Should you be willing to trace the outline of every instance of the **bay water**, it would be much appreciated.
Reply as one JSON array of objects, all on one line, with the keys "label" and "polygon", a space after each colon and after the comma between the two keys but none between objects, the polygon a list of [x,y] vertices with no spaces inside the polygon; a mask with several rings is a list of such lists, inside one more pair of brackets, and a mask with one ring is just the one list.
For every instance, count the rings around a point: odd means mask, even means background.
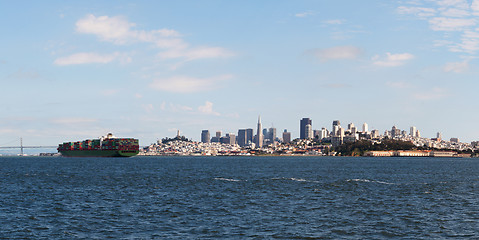
[{"label": "bay water", "polygon": [[25,157],[0,157],[0,239],[219,239],[373,239],[396,238],[400,239],[479,238],[479,159],[439,158],[393,158],[339,157],[157,157],[101,158]]}]

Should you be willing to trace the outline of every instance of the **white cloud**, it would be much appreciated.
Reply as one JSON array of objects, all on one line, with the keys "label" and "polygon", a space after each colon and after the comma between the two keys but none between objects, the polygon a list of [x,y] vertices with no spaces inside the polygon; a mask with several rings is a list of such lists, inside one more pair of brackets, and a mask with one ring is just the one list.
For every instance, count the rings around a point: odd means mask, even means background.
[{"label": "white cloud", "polygon": [[130,29],[136,26],[136,23],[131,23],[125,18],[121,16],[116,16],[112,17],[106,16],[101,16],[97,17],[91,14],[90,14],[76,22],[76,31],[80,33],[96,35],[100,40],[112,42],[116,44],[125,44],[139,41],[142,42],[148,42],[153,43],[162,48],[184,48],[188,45],[180,39],[180,35],[177,31],[169,29],[161,29],[149,31],[140,31]]},{"label": "white cloud", "polygon": [[[470,16],[479,16],[479,0],[473,0],[470,4],[468,0],[430,0],[418,2],[413,4],[409,3],[404,3],[406,4],[415,6],[401,6],[397,8],[399,14],[414,14],[420,19],[428,21],[430,30],[447,32],[442,39],[436,40],[434,46],[446,46],[450,52],[464,52],[473,54],[479,50],[479,41],[471,35],[479,33],[479,29],[475,29],[479,24],[478,19]],[[421,7],[422,4],[427,4],[428,8]]]},{"label": "white cloud", "polygon": [[479,32],[473,31],[466,31],[462,34],[461,38],[461,42],[451,46],[450,50],[454,52],[460,52],[473,53],[479,50]]},{"label": "white cloud", "polygon": [[170,110],[174,112],[189,112],[193,110],[194,109],[188,106],[185,106],[183,105],[170,103],[169,106]]},{"label": "white cloud", "polygon": [[[180,62],[173,64],[170,70],[174,70],[186,62],[201,59],[226,58],[236,56],[233,52],[221,47],[212,47],[208,46],[192,47],[188,43],[183,40],[182,36],[178,31],[171,29],[142,30],[137,28],[136,24],[128,21],[124,16],[97,16],[90,14],[80,19],[76,23],[76,32],[83,34],[90,34],[95,36],[101,41],[110,42],[114,44],[121,45],[139,43],[149,43],[153,49],[158,49],[159,53],[155,52],[161,59],[179,59]],[[118,57],[117,55],[102,55],[95,53],[79,53],[66,57],[60,58],[54,61],[56,65],[64,65],[90,63],[107,63],[112,61]],[[129,63],[132,61],[131,57],[123,57],[119,59],[121,63]]]},{"label": "white cloud", "polygon": [[355,59],[363,52],[359,48],[352,46],[337,46],[339,47],[335,47],[323,49],[313,49],[309,50],[305,53],[310,54],[311,54],[317,58],[322,62],[325,62],[331,60],[351,59]]},{"label": "white cloud", "polygon": [[338,19],[330,19],[332,20],[328,20],[324,21],[324,23],[332,25],[339,25],[344,23],[344,20]]},{"label": "white cloud", "polygon": [[198,78],[183,76],[177,76],[165,79],[156,79],[149,85],[153,88],[157,90],[164,91],[180,93],[186,93],[206,91],[212,90],[218,88],[218,84],[233,77],[230,75],[223,75],[219,76],[210,78]]},{"label": "white cloud", "polygon": [[452,8],[448,8],[450,9],[446,9],[440,13],[442,14],[441,15],[448,17],[454,17],[458,18],[465,17],[471,16],[470,15],[469,11],[462,9]]},{"label": "white cloud", "polygon": [[397,10],[399,14],[412,14],[422,18],[426,17],[430,17],[435,15],[436,14],[436,10],[432,8],[414,7],[399,6]]},{"label": "white cloud", "polygon": [[436,87],[436,88],[429,89],[420,93],[417,93],[413,95],[414,98],[418,100],[437,100],[448,96],[449,95],[445,89],[440,88]]},{"label": "white cloud", "polygon": [[473,12],[473,14],[477,16],[478,14],[479,16],[479,0],[473,0],[472,4],[471,5],[471,9]]},{"label": "white cloud", "polygon": [[474,19],[465,19],[453,18],[437,17],[429,20],[430,26],[431,24],[431,29],[435,31],[462,31],[468,28],[476,25],[476,20]]},{"label": "white cloud", "polygon": [[466,0],[436,0],[435,2],[439,5],[443,7],[449,7],[464,8],[468,8],[468,4]]},{"label": "white cloud", "polygon": [[230,57],[235,55],[228,50],[220,47],[198,47],[200,48],[189,49],[183,50],[185,49],[175,49],[159,53],[158,56],[164,59],[185,58],[185,61],[190,61],[198,59],[217,58],[225,58]]},{"label": "white cloud", "polygon": [[155,108],[154,108],[153,104],[143,104],[142,107],[145,111],[149,113],[153,112]]},{"label": "white cloud", "polygon": [[220,114],[214,111],[213,108],[213,103],[206,100],[205,105],[201,106],[198,107],[198,111],[201,113],[211,115],[219,116]]},{"label": "white cloud", "polygon": [[54,61],[54,64],[62,66],[67,65],[82,64],[99,63],[103,63],[103,64],[111,62],[120,56],[118,53],[102,55],[97,53],[89,52],[90,53],[84,52],[82,53],[78,53],[70,55],[70,56],[58,58]]},{"label": "white cloud", "polygon": [[400,66],[404,64],[405,64],[405,62],[414,58],[414,55],[410,54],[411,53],[392,54],[388,52],[387,54],[386,52],[386,57],[381,59],[379,55],[374,56],[373,59],[373,64],[378,66],[391,67]]},{"label": "white cloud", "polygon": [[450,72],[461,73],[466,71],[469,69],[469,65],[468,61],[465,61],[461,62],[451,62],[446,64],[444,68],[443,67],[444,72]]},{"label": "white cloud", "polygon": [[295,16],[296,17],[302,18],[307,17],[315,14],[311,11],[304,11],[306,12],[296,13]]}]

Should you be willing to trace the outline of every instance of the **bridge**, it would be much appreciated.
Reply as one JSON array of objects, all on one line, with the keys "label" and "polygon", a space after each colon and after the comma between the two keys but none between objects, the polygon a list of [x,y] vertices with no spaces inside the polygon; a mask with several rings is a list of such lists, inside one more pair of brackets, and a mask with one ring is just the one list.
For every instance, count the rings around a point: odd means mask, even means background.
[{"label": "bridge", "polygon": [[21,154],[23,157],[24,153],[24,149],[32,149],[49,148],[55,149],[59,146],[23,146],[23,140],[24,139],[20,138],[20,146],[0,146],[0,149],[19,149],[21,150]]}]

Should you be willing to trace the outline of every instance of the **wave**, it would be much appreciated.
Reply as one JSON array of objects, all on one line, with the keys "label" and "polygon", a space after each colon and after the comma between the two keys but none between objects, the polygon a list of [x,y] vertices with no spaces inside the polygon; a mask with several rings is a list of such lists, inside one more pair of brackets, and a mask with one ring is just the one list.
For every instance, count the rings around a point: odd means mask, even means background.
[{"label": "wave", "polygon": [[241,180],[226,178],[218,177],[213,179],[218,180],[225,181],[236,182],[240,182]]},{"label": "wave", "polygon": [[394,185],[394,183],[384,182],[385,181],[380,181],[365,179],[349,179],[345,181],[350,182],[361,182],[374,183],[385,184],[390,185]]},{"label": "wave", "polygon": [[272,178],[272,180],[288,180],[300,182],[306,182],[319,183],[319,181],[307,180],[308,179],[298,178],[288,178],[282,177],[284,178]]}]

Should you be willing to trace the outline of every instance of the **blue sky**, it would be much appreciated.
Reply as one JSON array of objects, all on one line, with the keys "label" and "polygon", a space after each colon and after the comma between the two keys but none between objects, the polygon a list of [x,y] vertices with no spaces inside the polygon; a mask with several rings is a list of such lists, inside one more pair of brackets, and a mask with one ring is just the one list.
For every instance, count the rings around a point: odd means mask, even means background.
[{"label": "blue sky", "polygon": [[25,145],[55,145],[61,142],[97,137],[111,131],[118,136],[139,138],[143,146],[167,136],[175,136],[177,128],[187,137],[199,140],[202,129],[236,133],[239,128],[256,128],[257,116],[261,115],[263,126],[290,130],[294,138],[299,136],[299,120],[305,116],[313,119],[313,129],[330,128],[333,120],[339,119],[343,125],[368,123],[370,129],[378,129],[381,133],[395,125],[406,130],[415,125],[424,137],[435,137],[436,132],[442,132],[444,138],[456,137],[467,142],[479,140],[478,113],[476,109],[479,70],[479,0],[461,0],[384,1],[380,0],[362,1],[273,1],[0,1],[0,24],[2,32],[0,54],[0,80],[2,84],[0,126],[0,146],[23,137]]}]

